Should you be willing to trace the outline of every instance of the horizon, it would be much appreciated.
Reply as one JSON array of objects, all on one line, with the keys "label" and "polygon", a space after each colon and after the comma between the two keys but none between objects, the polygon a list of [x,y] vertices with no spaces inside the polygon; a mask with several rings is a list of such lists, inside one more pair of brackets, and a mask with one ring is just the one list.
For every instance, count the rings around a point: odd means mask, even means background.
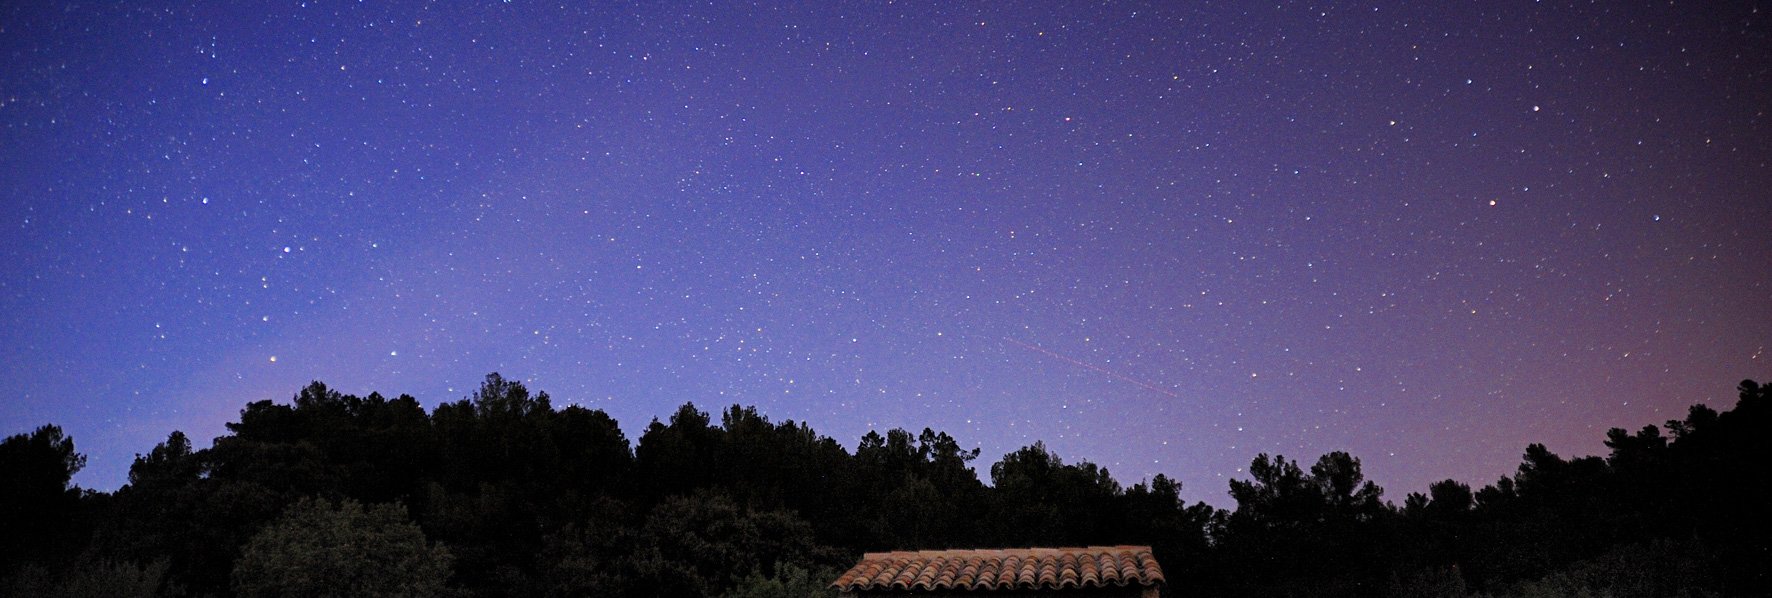
[{"label": "horizon", "polygon": [[[925,429],[942,434],[947,431],[928,427],[910,428],[884,428],[874,429],[857,436],[851,441],[825,433],[813,422],[790,418],[773,419],[768,412],[755,406],[733,403],[713,407],[689,401],[685,401],[669,413],[654,416],[639,424],[630,424],[613,414],[609,414],[620,427],[627,441],[630,453],[639,445],[641,435],[654,421],[667,423],[681,406],[691,406],[710,416],[712,426],[721,427],[719,416],[728,409],[736,407],[757,409],[758,414],[772,423],[778,424],[791,422],[807,426],[821,437],[833,440],[848,454],[853,455],[856,448],[867,433],[883,434],[893,429],[904,429],[914,436]],[[1019,449],[1040,445],[1059,457],[1067,464],[1092,463],[1113,472],[1114,466],[1092,460],[1086,455],[1064,454],[1038,438],[1024,445],[1007,449],[993,458],[986,460],[993,453],[975,445],[969,445],[963,437],[954,436],[962,449],[981,448],[978,458],[969,464],[980,482],[987,487],[994,485],[990,475],[990,466]],[[1134,484],[1148,484],[1156,475],[1161,474],[1181,484],[1181,498],[1188,503],[1203,502],[1216,508],[1229,508],[1235,506],[1222,500],[1229,497],[1228,480],[1223,480],[1227,485],[1222,496],[1203,498],[1197,497],[1201,493],[1187,480],[1165,471],[1157,471],[1138,478],[1125,478],[1123,474],[1115,474],[1114,479],[1128,489]],[[1425,484],[1418,488],[1399,490],[1385,484],[1383,480],[1373,477],[1368,469],[1365,479],[1378,485],[1384,491],[1383,502],[1394,506],[1401,504],[1401,499],[1411,493],[1419,492],[1425,493],[1428,488]],[[114,492],[127,483],[128,464],[124,465],[116,485],[105,487],[94,487],[80,483],[94,467],[89,457],[84,468],[75,474],[72,484],[87,490],[106,492]],[[1429,483],[1450,479],[1467,485],[1474,489],[1493,486],[1499,478],[1511,478],[1517,471],[1517,466],[1486,480],[1469,480],[1446,477],[1435,479]],[[194,450],[209,448],[217,437],[233,434],[224,429],[217,436],[194,436],[184,429],[168,430],[164,436],[176,431],[186,434],[192,441]],[[554,401],[556,397],[542,388],[530,388],[530,392],[536,395],[547,394],[556,411],[572,406],[582,407],[596,411],[604,411],[594,406],[588,406],[578,401]],[[347,392],[327,384],[327,388],[347,396],[367,398],[372,394],[378,394],[389,401],[412,395],[405,393],[390,394],[373,391],[361,393]],[[441,405],[461,401],[471,401],[473,392],[454,400],[429,403],[412,396],[429,416]],[[1316,455],[1275,453],[1270,455],[1277,458],[1284,457],[1304,465],[1312,463],[1325,453]],[[1606,457],[1604,453],[1577,454],[1559,450],[1554,446],[1547,445],[1547,449],[1565,459],[1570,460],[1586,457]],[[1646,426],[1652,425],[1663,431],[1667,432],[1666,421],[1636,426],[1617,425],[1612,427],[1634,433]],[[1720,411],[1726,411],[1731,405],[1704,405]],[[280,405],[293,405],[291,398],[272,401]],[[1245,471],[1232,478],[1245,481],[1250,479]],[[69,433],[75,444],[75,449],[79,451],[79,438]],[[150,446],[143,449],[137,456],[143,455],[154,447]],[[1364,463],[1361,455],[1350,453],[1352,457]],[[27,434],[32,430],[20,430],[17,434]],[[1604,432],[1602,432],[1600,441],[1603,449]],[[514,380],[528,386],[528,381]],[[227,423],[238,423],[237,417]],[[1520,450],[1523,455],[1526,447],[1522,446]],[[298,389],[290,397],[300,394]],[[324,383],[323,379],[310,381]],[[0,435],[11,436],[13,432]],[[1255,459],[1256,455],[1251,454],[1250,459]],[[1216,502],[1209,498],[1220,498]],[[45,422],[51,426],[55,422]]]}]

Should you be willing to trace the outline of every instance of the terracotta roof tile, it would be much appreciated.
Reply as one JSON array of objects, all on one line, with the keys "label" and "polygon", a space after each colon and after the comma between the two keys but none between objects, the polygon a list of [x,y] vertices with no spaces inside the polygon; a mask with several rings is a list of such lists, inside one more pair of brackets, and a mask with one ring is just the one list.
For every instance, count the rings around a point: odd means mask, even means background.
[{"label": "terracotta roof tile", "polygon": [[1147,546],[1092,546],[1067,548],[1037,548],[878,552],[865,554],[860,561],[836,580],[830,587],[845,591],[870,590],[1016,590],[1140,586],[1153,586],[1164,582],[1163,572]]}]

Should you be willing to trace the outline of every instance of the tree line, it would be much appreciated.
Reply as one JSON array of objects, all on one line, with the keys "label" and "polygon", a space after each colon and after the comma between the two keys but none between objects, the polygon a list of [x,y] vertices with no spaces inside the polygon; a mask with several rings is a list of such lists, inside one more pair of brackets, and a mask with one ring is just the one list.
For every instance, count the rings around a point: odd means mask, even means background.
[{"label": "tree line", "polygon": [[1737,403],[1725,413],[1695,404],[1683,420],[1607,433],[1608,456],[1565,459],[1536,444],[1527,447],[1517,472],[1479,489],[1448,479],[1394,502],[1362,474],[1359,458],[1335,451],[1309,464],[1262,453],[1229,489],[1233,510],[1182,501],[1179,482],[1163,475],[1124,487],[1103,466],[1065,461],[1038,442],[1002,456],[979,476],[978,449],[967,450],[945,432],[896,430],[865,435],[853,452],[801,422],[773,422],[752,407],[731,406],[715,417],[687,403],[664,421],[653,420],[633,444],[606,413],[577,406],[556,408],[547,395],[492,373],[471,397],[426,411],[413,397],[352,396],[313,382],[287,403],[255,401],[206,449],[176,431],[133,462],[127,484],[112,493],[79,489],[69,481],[85,463],[71,439],[53,424],[0,441],[0,593],[24,596],[660,596],[799,597],[835,595],[823,587],[865,550],[1151,544],[1176,596],[1772,596],[1772,484],[1772,387],[1744,380]]}]

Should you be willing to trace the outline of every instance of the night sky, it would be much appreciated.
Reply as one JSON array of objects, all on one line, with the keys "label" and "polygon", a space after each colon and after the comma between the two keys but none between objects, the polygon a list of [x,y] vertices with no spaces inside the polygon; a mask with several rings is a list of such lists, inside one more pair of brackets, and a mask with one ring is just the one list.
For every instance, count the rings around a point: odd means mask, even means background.
[{"label": "night sky", "polygon": [[1184,482],[1184,497],[1229,506],[1225,485],[1263,451],[1310,462],[1332,449],[1352,452],[1393,501],[1446,477],[1481,485],[1512,472],[1528,442],[1568,455],[1602,454],[1605,429],[1664,423],[1697,402],[1728,409],[1740,378],[1772,379],[1772,12],[1761,2],[1411,2],[1324,6],[1283,2],[860,4],[412,2],[74,3],[20,1],[0,9],[0,411],[0,434],[60,424],[91,460],[75,482],[104,490],[123,484],[130,461],[179,428],[206,445],[250,400],[286,400],[316,378],[346,393],[412,394],[427,406],[466,398],[489,371],[616,417],[630,436],[689,400],[706,410],[753,404],[773,420],[799,420],[851,447],[869,429],[934,427],[983,452],[980,469],[1037,439],[1069,461],[1095,461],[1126,485],[1163,472]]}]

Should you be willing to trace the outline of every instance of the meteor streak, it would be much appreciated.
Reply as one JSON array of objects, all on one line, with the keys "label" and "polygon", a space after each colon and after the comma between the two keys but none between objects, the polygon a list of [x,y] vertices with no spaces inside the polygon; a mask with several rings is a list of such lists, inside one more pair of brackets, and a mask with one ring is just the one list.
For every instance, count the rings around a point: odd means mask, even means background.
[{"label": "meteor streak", "polygon": [[1004,336],[1004,340],[1018,346],[1071,364],[1110,376],[1116,379],[1177,399],[1181,398],[1178,394],[1149,382],[1144,381],[1089,363],[1060,354],[1035,345],[1030,344]]}]

